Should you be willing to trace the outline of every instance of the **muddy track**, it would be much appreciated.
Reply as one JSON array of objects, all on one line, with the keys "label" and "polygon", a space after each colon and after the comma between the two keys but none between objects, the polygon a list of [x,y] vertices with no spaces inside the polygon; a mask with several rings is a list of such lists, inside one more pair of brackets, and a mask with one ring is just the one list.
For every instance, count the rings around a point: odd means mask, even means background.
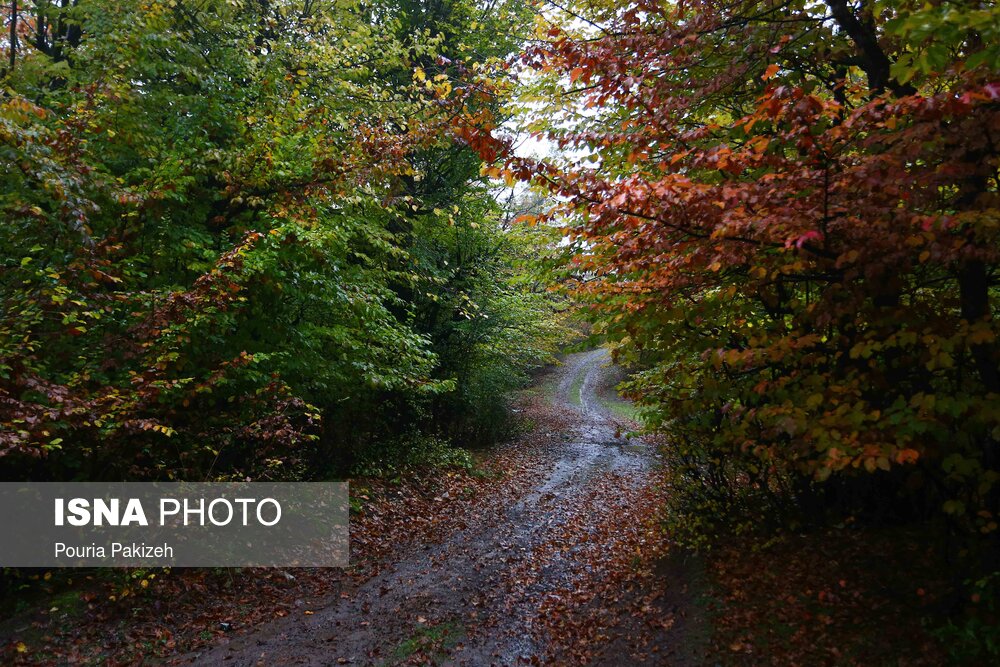
[{"label": "muddy track", "polygon": [[552,399],[560,409],[571,413],[573,426],[570,433],[552,433],[546,459],[549,468],[542,482],[512,505],[492,514],[492,518],[454,533],[441,544],[426,545],[360,586],[354,593],[308,615],[283,618],[230,642],[184,658],[191,664],[262,665],[394,664],[407,660],[410,646],[425,637],[447,647],[433,658],[436,663],[456,665],[514,665],[551,657],[538,613],[539,601],[554,591],[568,590],[588,564],[574,561],[575,548],[560,549],[556,557],[537,558],[536,549],[551,555],[552,534],[575,514],[581,498],[598,478],[613,475],[617,483],[643,485],[655,458],[653,447],[618,435],[621,426],[603,404],[597,390],[606,371],[607,355],[603,349],[569,356],[550,381]]}]

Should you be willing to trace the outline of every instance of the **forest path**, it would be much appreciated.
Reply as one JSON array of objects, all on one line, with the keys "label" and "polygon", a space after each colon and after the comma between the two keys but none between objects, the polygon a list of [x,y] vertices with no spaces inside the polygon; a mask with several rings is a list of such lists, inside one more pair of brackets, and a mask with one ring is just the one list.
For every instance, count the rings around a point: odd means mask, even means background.
[{"label": "forest path", "polygon": [[[425,545],[361,585],[355,592],[307,615],[285,617],[229,642],[187,658],[193,664],[259,665],[411,664],[488,665],[536,664],[560,655],[555,643],[554,608],[595,605],[592,598],[578,604],[575,597],[585,591],[601,568],[591,544],[614,539],[618,521],[635,521],[629,505],[649,483],[656,456],[653,446],[621,436],[622,426],[609,408],[614,399],[605,349],[569,355],[542,387],[559,411],[570,414],[571,432],[546,433],[546,473],[539,477],[542,481],[511,505],[493,513],[492,518],[470,523],[439,544]],[[663,653],[626,658],[613,634],[599,638],[597,651],[588,651],[585,661],[595,664],[662,664]],[[637,628],[625,627],[618,635],[632,639]],[[672,624],[663,622],[663,637]]]}]

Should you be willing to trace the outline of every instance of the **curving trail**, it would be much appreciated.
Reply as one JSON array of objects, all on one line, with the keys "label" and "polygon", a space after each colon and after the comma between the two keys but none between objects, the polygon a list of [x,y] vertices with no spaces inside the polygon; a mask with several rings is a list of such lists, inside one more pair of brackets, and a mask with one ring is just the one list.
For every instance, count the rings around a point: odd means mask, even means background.
[{"label": "curving trail", "polygon": [[[554,604],[590,585],[587,578],[598,566],[591,544],[615,529],[616,515],[627,516],[626,507],[647,484],[656,457],[653,446],[619,436],[620,425],[602,400],[608,356],[604,349],[570,355],[549,380],[550,400],[571,416],[572,431],[546,434],[546,470],[541,482],[514,503],[453,534],[442,543],[423,547],[360,586],[349,598],[337,600],[307,616],[283,618],[228,643],[188,657],[183,662],[208,665],[329,665],[334,664],[387,665],[408,662],[460,665],[506,665],[563,662],[551,631]],[[617,644],[609,637],[587,661],[596,664],[664,664],[664,653],[626,659]],[[434,648],[414,659],[414,649],[430,645]],[[672,641],[666,622],[660,642]]]}]

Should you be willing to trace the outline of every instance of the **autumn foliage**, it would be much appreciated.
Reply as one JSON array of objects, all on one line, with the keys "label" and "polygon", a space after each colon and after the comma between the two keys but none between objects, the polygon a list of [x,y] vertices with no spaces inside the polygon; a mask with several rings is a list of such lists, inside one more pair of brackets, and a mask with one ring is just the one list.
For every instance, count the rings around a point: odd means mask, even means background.
[{"label": "autumn foliage", "polygon": [[596,320],[616,346],[618,358],[642,369],[627,389],[643,406],[651,427],[663,433],[710,525],[738,508],[766,506],[763,518],[817,519],[830,510],[929,517],[943,510],[968,532],[995,535],[1000,487],[1000,355],[997,338],[998,164],[1000,133],[1000,26],[996,10],[973,3],[783,1],[579,3],[539,32],[545,43],[528,50],[522,61],[534,74],[531,99],[558,119],[534,126],[575,158],[563,160],[508,159],[506,171],[560,196],[557,210],[576,243],[577,294],[591,302]]},{"label": "autumn foliage", "polygon": [[[469,462],[449,444],[493,440],[504,434],[506,396],[549,360],[564,336],[561,302],[538,258],[566,251],[559,278],[631,375],[625,387],[666,456],[664,493],[634,487],[632,514],[664,510],[670,538],[702,545],[705,534],[749,533],[763,526],[802,528],[888,523],[933,535],[957,580],[940,584],[979,605],[972,620],[993,627],[1000,590],[1000,10],[974,0],[596,0],[540,1],[46,0],[0,6],[0,216],[0,479],[304,479],[351,475],[398,476],[397,462]],[[655,553],[652,534],[635,523],[584,548],[621,574],[634,554]],[[490,177],[528,184],[553,207],[515,226]],[[543,604],[553,630],[572,627],[595,643],[603,639],[589,619],[568,613],[590,605],[594,589]],[[554,147],[545,157],[518,155],[507,132],[515,109],[523,127]],[[394,539],[410,521],[402,504],[368,525],[371,544]],[[845,617],[865,608],[844,579],[819,599],[849,600]],[[615,507],[593,493],[582,505],[611,530]],[[581,522],[537,554],[555,559]],[[748,569],[727,569],[733,600]],[[848,552],[869,546],[855,535]]]}]

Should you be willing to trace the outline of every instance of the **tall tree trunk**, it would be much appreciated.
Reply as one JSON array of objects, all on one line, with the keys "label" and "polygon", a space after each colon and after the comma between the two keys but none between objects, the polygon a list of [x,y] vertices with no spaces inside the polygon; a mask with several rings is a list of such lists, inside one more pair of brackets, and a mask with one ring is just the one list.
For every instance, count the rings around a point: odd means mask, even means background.
[{"label": "tall tree trunk", "polygon": [[[989,282],[985,263],[980,260],[968,260],[959,268],[958,277],[962,317],[971,324],[978,322],[990,314],[988,289]],[[980,343],[969,346],[981,380],[989,392],[1000,393],[1000,368],[995,357],[995,345],[987,343]]]},{"label": "tall tree trunk", "polygon": [[9,74],[14,72],[16,60],[17,38],[17,21],[18,9],[17,0],[11,0],[11,16],[10,23],[9,46],[10,50],[9,55]]}]

